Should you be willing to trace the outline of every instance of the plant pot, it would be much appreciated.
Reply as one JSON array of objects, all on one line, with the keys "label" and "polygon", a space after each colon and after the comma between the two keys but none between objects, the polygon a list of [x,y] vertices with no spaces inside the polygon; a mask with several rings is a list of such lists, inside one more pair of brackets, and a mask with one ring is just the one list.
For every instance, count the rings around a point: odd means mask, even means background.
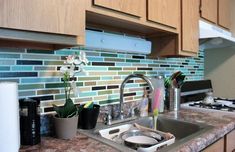
[{"label": "plant pot", "polygon": [[80,114],[79,113],[79,117],[78,128],[85,129],[91,129],[95,128],[97,121],[97,120],[99,113],[100,106],[95,104],[93,107],[94,108],[83,108]]},{"label": "plant pot", "polygon": [[75,117],[67,118],[62,118],[54,117],[55,133],[57,138],[64,139],[70,139],[76,136],[77,131],[78,117],[79,116],[73,116]]}]

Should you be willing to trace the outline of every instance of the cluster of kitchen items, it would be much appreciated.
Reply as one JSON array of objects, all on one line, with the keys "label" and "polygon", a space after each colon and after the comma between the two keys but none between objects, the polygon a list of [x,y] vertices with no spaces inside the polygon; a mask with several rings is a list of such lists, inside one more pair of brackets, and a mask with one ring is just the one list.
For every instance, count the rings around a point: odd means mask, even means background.
[{"label": "cluster of kitchen items", "polygon": [[180,108],[180,98],[181,88],[184,83],[185,77],[185,75],[180,71],[176,71],[178,72],[173,73],[169,78],[165,79],[165,86],[167,89],[167,93],[166,98],[168,102],[168,104],[167,106],[170,111],[178,111]]}]

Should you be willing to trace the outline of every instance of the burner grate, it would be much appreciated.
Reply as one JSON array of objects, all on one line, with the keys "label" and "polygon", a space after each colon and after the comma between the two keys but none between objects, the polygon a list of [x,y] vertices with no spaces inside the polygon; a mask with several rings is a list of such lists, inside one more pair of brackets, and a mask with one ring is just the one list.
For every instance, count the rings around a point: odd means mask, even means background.
[{"label": "burner grate", "polygon": [[[221,99],[215,99],[215,102],[211,104],[207,104],[200,102],[198,102],[190,103],[189,106],[201,108],[211,109],[218,110],[226,111],[235,112],[235,108],[234,103],[235,105],[235,100],[228,100],[232,102],[231,105],[228,105],[218,102],[218,100],[223,100]],[[228,101],[227,99],[226,101]],[[232,105],[234,106],[231,106]]]}]

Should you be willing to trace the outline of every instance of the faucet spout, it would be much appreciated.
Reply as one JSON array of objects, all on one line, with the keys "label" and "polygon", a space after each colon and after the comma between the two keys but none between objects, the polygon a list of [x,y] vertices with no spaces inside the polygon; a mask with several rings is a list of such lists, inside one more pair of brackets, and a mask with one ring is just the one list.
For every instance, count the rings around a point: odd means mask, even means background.
[{"label": "faucet spout", "polygon": [[130,79],[135,78],[140,78],[147,82],[148,86],[149,85],[151,93],[154,89],[154,87],[152,83],[148,77],[141,74],[130,74],[132,75],[128,75],[123,81],[120,87],[120,102],[119,109],[120,119],[124,119],[123,111],[124,93],[124,88],[126,84]]}]

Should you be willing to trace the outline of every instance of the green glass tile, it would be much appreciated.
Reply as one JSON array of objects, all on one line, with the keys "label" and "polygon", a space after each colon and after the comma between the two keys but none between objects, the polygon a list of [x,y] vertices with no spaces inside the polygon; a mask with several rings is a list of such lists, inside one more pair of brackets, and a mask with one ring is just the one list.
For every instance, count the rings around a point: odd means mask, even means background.
[{"label": "green glass tile", "polygon": [[119,99],[113,99],[115,100],[110,100],[100,101],[99,104],[101,105],[108,104],[116,102],[119,102]]},{"label": "green glass tile", "polygon": [[48,67],[50,66],[36,66],[35,65],[34,70],[43,71],[54,71],[55,69],[55,67],[54,66]]},{"label": "green glass tile", "polygon": [[100,80],[100,77],[79,77],[78,80],[81,81],[85,81],[96,80]]},{"label": "green glass tile", "polygon": [[49,83],[56,82],[60,82],[61,78],[49,77],[51,78],[43,78],[39,77],[41,78],[23,78],[21,79],[21,83],[45,83],[45,82]]},{"label": "green glass tile", "polygon": [[108,95],[108,98],[109,100],[118,99],[120,98],[120,95],[118,94],[110,94],[112,95]]},{"label": "green glass tile", "polygon": [[7,53],[11,52],[14,53],[12,52],[17,53],[24,53],[25,51],[25,49],[21,48],[6,48],[2,47],[1,49],[0,47],[0,52],[6,52]]},{"label": "green glass tile", "polygon": [[89,56],[97,57],[100,56],[100,53],[96,52],[86,52],[86,55]]},{"label": "green glass tile", "polygon": [[135,71],[132,73],[137,74],[146,74],[146,72],[142,71]]},{"label": "green glass tile", "polygon": [[62,50],[57,50],[56,49],[55,54],[64,55],[66,56],[74,54],[74,52],[69,49],[60,49]]},{"label": "green glass tile", "polygon": [[146,72],[142,71],[135,71],[132,73],[137,74],[146,74]]},{"label": "green glass tile", "polygon": [[20,91],[19,94],[20,97],[25,96],[32,96],[36,95],[35,91]]},{"label": "green glass tile", "polygon": [[140,60],[128,59],[126,59],[126,62],[140,62]]},{"label": "green glass tile", "polygon": [[19,90],[26,90],[35,89],[39,89],[44,88],[44,85],[42,84],[35,84],[21,85],[22,84],[18,85]]},{"label": "green glass tile", "polygon": [[64,87],[64,83],[48,83],[50,84],[45,84],[45,88],[60,88]]},{"label": "green glass tile", "polygon": [[65,94],[58,94],[60,95],[55,95],[55,100],[61,99],[65,99]]},{"label": "green glass tile", "polygon": [[108,57],[117,57],[117,54],[113,54],[105,53],[101,53],[101,56]]},{"label": "green glass tile", "polygon": [[123,70],[122,72],[118,72],[118,75],[128,75],[133,73],[130,71],[126,71],[124,72]]},{"label": "green glass tile", "polygon": [[52,55],[42,55],[38,54],[40,55],[36,54],[23,54],[22,57],[24,59],[43,59],[50,60],[48,59],[53,60],[59,60],[62,58],[60,56]]},{"label": "green glass tile", "polygon": [[149,85],[146,83],[142,84],[139,84],[140,87],[144,87]]},{"label": "green glass tile", "polygon": [[0,54],[0,58],[20,58],[20,54]]},{"label": "green glass tile", "polygon": [[144,97],[140,96],[134,96],[135,101],[137,99],[142,99]]},{"label": "green glass tile", "polygon": [[10,69],[10,67],[8,66],[0,66],[0,71],[9,71]]},{"label": "green glass tile", "polygon": [[58,90],[54,90],[50,89],[51,90],[37,90],[37,94],[39,95],[48,94],[56,94],[60,93],[60,92],[59,88]]},{"label": "green glass tile", "polygon": [[0,79],[0,82],[14,82],[19,83],[21,81],[18,79]]},{"label": "green glass tile", "polygon": [[33,69],[33,67],[31,66],[12,66],[12,71],[32,71]]},{"label": "green glass tile", "polygon": [[47,51],[43,50],[37,50],[31,49],[27,49],[27,53],[31,53],[42,54],[54,54],[54,50],[45,50]]},{"label": "green glass tile", "polygon": [[122,68],[120,67],[109,67],[108,70],[122,70]]},{"label": "green glass tile", "polygon": [[63,65],[64,63],[64,61],[44,61],[44,65]]},{"label": "green glass tile", "polygon": [[121,58],[125,58],[125,55],[123,54],[118,54],[118,57]]},{"label": "green glass tile", "polygon": [[119,62],[125,62],[125,59],[113,58],[105,58],[104,61],[108,61]]},{"label": "green glass tile", "polygon": [[99,95],[112,94],[112,90],[107,90],[103,91],[99,91],[98,94]]},{"label": "green glass tile", "polygon": [[76,86],[83,86],[83,82],[76,82]]}]

